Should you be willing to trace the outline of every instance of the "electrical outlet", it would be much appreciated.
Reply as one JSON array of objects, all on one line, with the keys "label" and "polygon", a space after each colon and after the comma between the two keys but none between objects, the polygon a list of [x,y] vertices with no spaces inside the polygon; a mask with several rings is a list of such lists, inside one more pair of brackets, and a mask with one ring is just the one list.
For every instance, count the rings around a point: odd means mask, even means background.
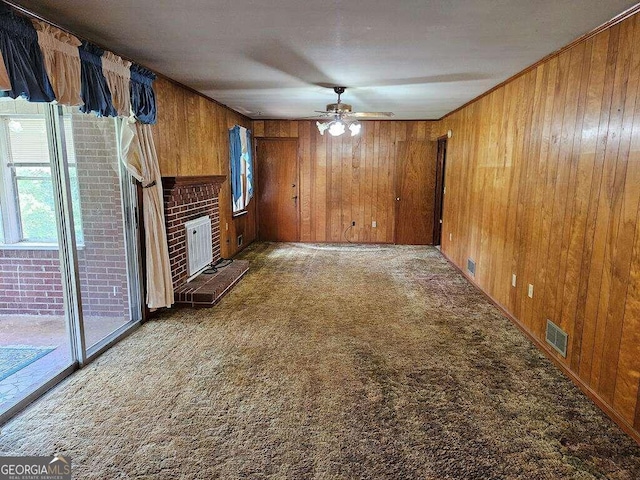
[{"label": "electrical outlet", "polygon": [[225,230],[228,231],[228,222],[226,222],[225,225]]},{"label": "electrical outlet", "polygon": [[533,298],[534,286],[531,284],[529,284],[528,287],[528,296],[529,298]]},{"label": "electrical outlet", "polygon": [[372,228],[377,228],[377,223],[374,219],[374,221],[372,221]]},{"label": "electrical outlet", "polygon": [[516,287],[517,277],[515,273],[512,274],[512,279],[511,283],[512,287]]},{"label": "electrical outlet", "polygon": [[450,233],[449,236],[449,241],[452,241],[452,233]]}]

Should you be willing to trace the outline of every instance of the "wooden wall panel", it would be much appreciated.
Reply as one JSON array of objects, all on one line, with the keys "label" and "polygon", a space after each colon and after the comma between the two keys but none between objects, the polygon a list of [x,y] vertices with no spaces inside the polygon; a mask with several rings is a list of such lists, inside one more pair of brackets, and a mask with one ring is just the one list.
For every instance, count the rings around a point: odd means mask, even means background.
[{"label": "wooden wall panel", "polygon": [[229,176],[229,156],[228,129],[237,124],[251,129],[251,123],[249,119],[231,110],[164,79],[160,78],[155,83],[158,106],[158,121],[154,129],[154,133],[161,173],[166,176],[226,175],[227,179],[223,185],[219,196],[221,241],[221,255],[226,258],[231,257],[241,249],[237,247],[237,236],[243,234],[245,246],[256,238],[256,210],[255,201],[250,202],[247,213],[237,217],[232,217]]},{"label": "wooden wall panel", "polygon": [[[453,135],[448,142],[442,244],[443,252],[463,270],[469,257],[478,263],[474,282],[494,299],[621,424],[639,439],[640,423],[640,224],[638,214],[640,203],[640,49],[640,16],[635,15],[565,50],[490,93],[439,121],[433,128],[433,139],[451,130]],[[544,346],[546,319],[554,321],[570,334],[567,358]],[[527,297],[528,284],[534,285],[534,298]],[[517,287],[511,287],[511,274],[517,274]]]},{"label": "wooden wall panel", "polygon": [[[347,134],[337,137],[321,136],[313,121],[260,120],[252,122],[255,137],[276,138],[298,138],[298,152],[300,168],[300,240],[307,242],[336,242],[393,243],[395,232],[395,183],[396,143],[404,140],[431,141],[432,121],[365,121],[359,135],[352,137]],[[424,161],[435,162],[435,150],[431,149],[430,157]],[[352,221],[356,221],[356,227],[349,228]],[[372,228],[372,221],[377,221],[377,227]],[[435,180],[430,178],[428,184],[433,185]]]}]

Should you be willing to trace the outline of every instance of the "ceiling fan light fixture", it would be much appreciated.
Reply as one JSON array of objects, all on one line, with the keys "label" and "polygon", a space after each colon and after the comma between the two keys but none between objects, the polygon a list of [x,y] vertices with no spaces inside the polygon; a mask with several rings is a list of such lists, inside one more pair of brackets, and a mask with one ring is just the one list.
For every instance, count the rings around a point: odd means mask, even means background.
[{"label": "ceiling fan light fixture", "polygon": [[361,130],[362,125],[358,122],[354,122],[349,125],[349,127],[348,127],[351,133],[351,136],[355,136],[359,134]]},{"label": "ceiling fan light fixture", "polygon": [[323,135],[324,135],[325,131],[329,128],[329,124],[328,123],[324,123],[317,121],[316,124],[320,134]]},{"label": "ceiling fan light fixture", "polygon": [[329,127],[329,133],[333,136],[339,136],[345,133],[346,128],[344,123],[340,120],[332,121]]}]

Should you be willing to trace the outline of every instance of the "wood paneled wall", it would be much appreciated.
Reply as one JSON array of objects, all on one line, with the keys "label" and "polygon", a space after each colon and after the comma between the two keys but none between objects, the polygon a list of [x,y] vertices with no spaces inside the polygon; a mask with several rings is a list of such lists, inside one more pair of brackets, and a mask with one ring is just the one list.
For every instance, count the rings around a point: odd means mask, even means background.
[{"label": "wood paneled wall", "polygon": [[[347,242],[378,243],[393,243],[395,224],[395,176],[396,142],[408,140],[430,140],[433,121],[371,121],[361,122],[363,126],[360,134],[354,137],[347,134],[337,137],[320,135],[314,121],[273,121],[253,121],[253,133],[255,137],[275,138],[279,137],[298,138],[298,148],[300,171],[300,240],[306,242]],[[353,220],[357,224],[345,233]],[[371,221],[376,221],[377,225],[374,229]]]},{"label": "wood paneled wall", "polygon": [[[223,185],[219,196],[221,241],[221,255],[227,259],[256,238],[256,202],[252,199],[245,215],[232,217],[229,175],[230,175],[228,129],[237,124],[250,129],[251,124],[250,120],[236,112],[164,79],[158,79],[155,84],[158,106],[158,121],[154,129],[155,140],[162,176],[173,176],[227,175],[227,179]],[[241,233],[244,238],[243,247],[237,248],[237,237]]]},{"label": "wood paneled wall", "polygon": [[[552,320],[570,334],[567,359],[548,349],[550,353],[620,423],[637,436],[640,429],[640,225],[638,215],[640,188],[640,16],[636,15],[553,57],[493,92],[440,121],[434,129],[434,137],[453,130],[448,145],[442,250],[462,269],[470,257],[477,262],[475,282],[507,310],[543,347],[546,319]],[[533,298],[527,297],[528,284],[535,286]],[[517,287],[511,287],[512,274],[517,274]]]}]

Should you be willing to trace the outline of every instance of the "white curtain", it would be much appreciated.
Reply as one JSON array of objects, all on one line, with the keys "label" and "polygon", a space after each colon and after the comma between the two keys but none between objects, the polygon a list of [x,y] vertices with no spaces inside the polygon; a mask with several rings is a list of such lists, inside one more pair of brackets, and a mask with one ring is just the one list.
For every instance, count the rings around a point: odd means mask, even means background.
[{"label": "white curtain", "polygon": [[143,213],[145,232],[147,295],[146,300],[149,308],[170,307],[174,301],[174,294],[172,282],[165,225],[162,182],[152,132],[150,125],[141,125],[131,118],[121,120],[121,158],[128,171],[143,185]]},{"label": "white curtain", "polygon": [[112,103],[118,114],[118,116],[127,117],[131,115],[130,91],[130,70],[131,62],[125,60],[109,51],[105,51],[102,57],[103,72],[112,96]]},{"label": "white curtain", "polygon": [[37,33],[39,46],[42,52],[46,71],[59,104],[74,106],[83,104],[81,96],[81,65],[78,47],[82,43],[78,38],[47,23],[36,19],[31,20]]}]

